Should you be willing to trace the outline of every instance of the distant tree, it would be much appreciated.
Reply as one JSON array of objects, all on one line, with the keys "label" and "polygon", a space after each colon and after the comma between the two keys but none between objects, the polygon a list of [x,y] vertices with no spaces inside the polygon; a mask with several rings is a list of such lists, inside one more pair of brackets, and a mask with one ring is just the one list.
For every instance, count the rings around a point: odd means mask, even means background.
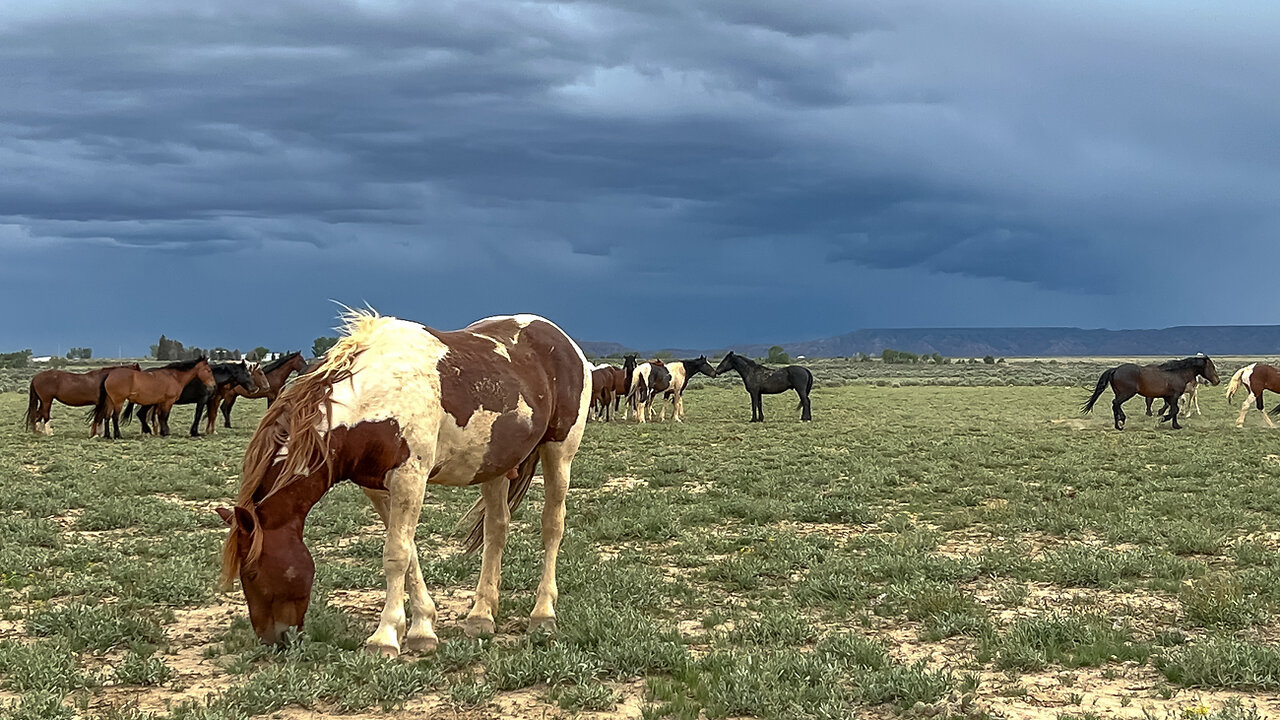
[{"label": "distant tree", "polygon": [[778,345],[772,345],[769,349],[766,362],[774,364],[786,364],[792,361],[782,346]]},{"label": "distant tree", "polygon": [[664,361],[672,359],[674,356],[674,352],[667,350],[662,350],[654,353],[653,357]]},{"label": "distant tree", "polygon": [[337,337],[317,337],[313,343],[312,353],[314,357],[318,358],[324,356],[338,341]]},{"label": "distant tree", "polygon": [[16,352],[0,354],[0,368],[5,368],[18,369],[27,367],[32,354],[32,350],[27,349]]},{"label": "distant tree", "polygon": [[258,346],[248,353],[247,358],[251,361],[257,362],[268,356],[270,350],[266,347],[262,346]]},{"label": "distant tree", "polygon": [[993,355],[986,355],[983,359],[983,363],[988,364],[995,364],[996,360]]},{"label": "distant tree", "polygon": [[69,360],[83,359],[84,360],[91,359],[92,355],[92,348],[78,348],[74,347],[69,349],[65,357]]},{"label": "distant tree", "polygon": [[885,348],[881,355],[882,361],[888,364],[898,364],[915,363],[919,361],[919,356],[913,353]]}]

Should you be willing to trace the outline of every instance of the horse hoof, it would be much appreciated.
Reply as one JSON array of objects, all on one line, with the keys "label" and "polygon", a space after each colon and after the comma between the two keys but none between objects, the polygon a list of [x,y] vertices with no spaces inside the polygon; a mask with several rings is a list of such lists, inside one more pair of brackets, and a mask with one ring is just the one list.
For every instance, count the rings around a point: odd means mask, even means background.
[{"label": "horse hoof", "polygon": [[468,637],[476,638],[479,637],[492,637],[496,631],[496,626],[493,619],[482,617],[467,617],[464,622],[463,627],[464,634]]},{"label": "horse hoof", "polygon": [[555,617],[546,617],[544,618],[531,618],[529,624],[528,631],[531,635],[535,634],[549,636],[553,636],[557,634],[557,625]]},{"label": "horse hoof", "polygon": [[399,656],[399,649],[391,645],[377,644],[365,644],[365,651],[370,654],[393,658]]},{"label": "horse hoof", "polygon": [[423,636],[417,637],[409,636],[405,642],[405,649],[412,652],[419,653],[432,653],[438,648],[439,644],[438,638],[434,636]]}]

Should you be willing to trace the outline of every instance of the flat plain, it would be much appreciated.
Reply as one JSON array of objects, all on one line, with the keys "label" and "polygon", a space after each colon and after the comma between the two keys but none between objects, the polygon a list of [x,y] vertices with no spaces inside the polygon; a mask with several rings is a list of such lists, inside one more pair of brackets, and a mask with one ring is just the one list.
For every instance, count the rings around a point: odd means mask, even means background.
[{"label": "flat plain", "polygon": [[499,633],[490,640],[466,639],[459,628],[478,574],[478,558],[462,555],[453,524],[476,497],[475,489],[431,488],[418,535],[424,573],[440,611],[441,649],[433,655],[387,660],[360,651],[382,604],[381,527],[362,494],[348,484],[335,488],[311,514],[306,537],[318,564],[317,590],[301,641],[283,652],[257,646],[239,593],[216,591],[216,557],[224,532],[212,508],[229,503],[261,401],[237,403],[236,428],[205,438],[140,438],[135,424],[121,441],[89,440],[77,409],[55,407],[54,437],[29,436],[19,424],[26,394],[0,393],[0,717],[31,718],[175,719],[367,717],[816,718],[884,717],[1133,718],[1280,718],[1280,437],[1253,412],[1242,430],[1233,426],[1242,398],[1228,406],[1222,392],[1236,364],[1220,363],[1224,386],[1202,390],[1200,414],[1176,432],[1143,415],[1140,400],[1130,401],[1126,431],[1111,430],[1109,391],[1091,416],[1078,414],[1101,364],[1079,363],[899,367],[871,379],[860,366],[818,364],[813,424],[798,423],[794,395],[765,398],[766,424],[749,424],[747,397],[735,381],[699,379],[686,397],[687,423],[591,423],[576,463],[560,571],[559,636],[531,638],[524,630],[539,572],[538,485],[515,518],[505,560]]}]

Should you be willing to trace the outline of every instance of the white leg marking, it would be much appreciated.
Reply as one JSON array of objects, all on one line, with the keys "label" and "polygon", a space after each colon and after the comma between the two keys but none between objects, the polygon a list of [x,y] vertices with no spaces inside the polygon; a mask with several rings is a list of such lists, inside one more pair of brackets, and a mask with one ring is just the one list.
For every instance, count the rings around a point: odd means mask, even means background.
[{"label": "white leg marking", "polygon": [[485,508],[484,525],[484,535],[480,576],[472,606],[464,624],[464,630],[468,636],[491,635],[496,631],[495,619],[498,609],[498,596],[501,578],[501,562],[509,524],[509,509],[507,505],[509,482],[505,477],[481,484],[481,490]]},{"label": "white leg marking", "polygon": [[[427,590],[421,571],[419,556],[415,542],[411,556],[411,565],[406,577],[409,588],[411,613],[410,626],[404,643],[406,648],[419,652],[429,652],[437,647],[439,641],[434,629],[437,616],[437,609]],[[390,509],[390,500],[387,492],[368,489],[362,489],[386,526],[388,522]]]},{"label": "white leg marking", "polygon": [[423,501],[426,473],[420,471],[420,466],[412,460],[393,472],[389,481],[389,508],[387,524],[387,534],[383,555],[383,564],[387,585],[386,601],[377,630],[366,640],[366,649],[393,655],[399,652],[407,621],[404,606],[406,578],[417,550],[413,541]]}]

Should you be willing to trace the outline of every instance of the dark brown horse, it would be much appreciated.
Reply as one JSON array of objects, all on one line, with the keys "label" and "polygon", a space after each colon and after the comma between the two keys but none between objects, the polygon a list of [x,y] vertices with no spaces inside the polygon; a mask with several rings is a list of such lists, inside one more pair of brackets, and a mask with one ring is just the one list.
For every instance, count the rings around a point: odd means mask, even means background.
[{"label": "dark brown horse", "polygon": [[[119,421],[120,412],[129,400],[139,405],[155,405],[162,437],[170,435],[168,420],[172,408],[181,395],[184,388],[193,379],[198,379],[211,391],[216,383],[207,359],[199,358],[148,371],[142,371],[124,368],[113,369],[103,376],[98,398],[92,418],[93,429],[91,436],[95,434],[99,424],[110,420],[114,430],[114,438],[120,438]],[[107,428],[103,428],[104,437],[109,437]]]},{"label": "dark brown horse", "polygon": [[279,395],[293,372],[305,373],[309,367],[300,352],[291,352],[262,368],[262,372],[268,382],[265,387],[259,382],[257,391],[250,391],[240,386],[219,389],[208,401],[208,416],[206,434],[214,433],[217,410],[220,404],[225,428],[231,428],[231,415],[233,406],[238,396],[251,399],[266,398],[268,409]]},{"label": "dark brown horse", "polygon": [[[353,311],[340,341],[326,354],[324,365],[289,385],[261,421],[245,452],[242,479],[235,507],[217,510],[230,527],[222,552],[222,580],[228,586],[238,575],[255,633],[266,643],[278,643],[288,628],[301,628],[311,596],[315,564],[304,542],[304,522],[310,510],[338,481],[351,480],[365,491],[388,530],[381,560],[388,591],[378,626],[365,648],[393,656],[402,650],[429,651],[437,647],[436,610],[420,569],[417,529],[427,485],[480,486],[481,497],[464,520],[472,529],[468,547],[482,550],[479,584],[462,629],[470,636],[493,634],[509,518],[530,487],[539,461],[542,465],[544,505],[541,520],[544,561],[528,628],[554,629],[558,593],[555,572],[563,532],[570,467],[583,435],[590,398],[590,367],[578,346],[550,321],[529,315],[486,318],[460,331],[439,331],[399,319]],[[407,590],[411,615],[404,610]]]},{"label": "dark brown horse", "polygon": [[1198,376],[1203,377],[1212,385],[1218,385],[1220,381],[1215,367],[1210,358],[1204,355],[1170,361],[1157,365],[1140,366],[1136,364],[1128,363],[1109,369],[1100,376],[1093,394],[1081,410],[1088,414],[1109,383],[1115,395],[1113,402],[1114,425],[1117,430],[1123,430],[1126,418],[1122,408],[1123,403],[1139,393],[1148,398],[1160,398],[1165,400],[1167,406],[1162,411],[1161,422],[1170,421],[1173,429],[1181,429],[1178,421],[1179,399],[1190,382]]},{"label": "dark brown horse", "polygon": [[121,365],[101,368],[82,373],[76,373],[53,369],[40,372],[33,377],[29,386],[29,405],[23,421],[28,430],[35,433],[52,434],[50,414],[52,402],[56,400],[66,405],[76,407],[94,406],[97,402],[102,378],[108,371],[119,368],[141,369],[137,362],[130,365]]}]

